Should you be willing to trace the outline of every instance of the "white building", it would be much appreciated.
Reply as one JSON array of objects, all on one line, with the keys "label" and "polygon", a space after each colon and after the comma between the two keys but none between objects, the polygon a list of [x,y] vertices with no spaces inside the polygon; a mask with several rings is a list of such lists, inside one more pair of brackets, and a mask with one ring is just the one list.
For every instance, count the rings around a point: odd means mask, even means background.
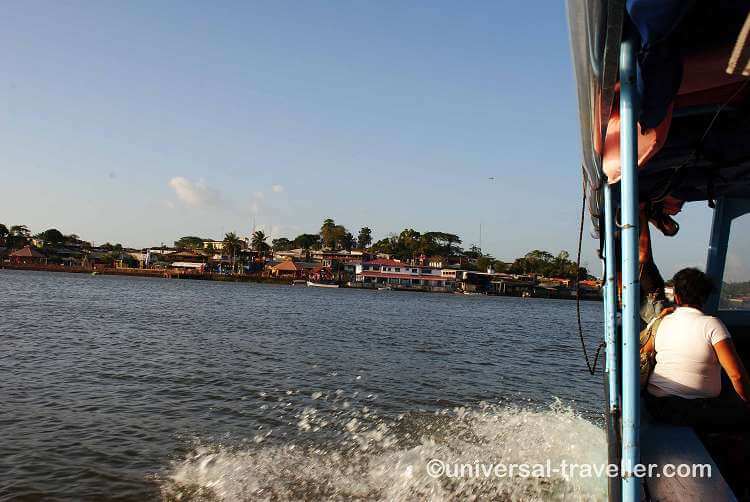
[{"label": "white building", "polygon": [[355,280],[366,285],[379,286],[389,286],[409,288],[444,290],[452,289],[455,283],[452,279],[443,276],[442,270],[423,266],[411,265],[397,260],[385,259],[377,259],[357,264],[355,268]]}]

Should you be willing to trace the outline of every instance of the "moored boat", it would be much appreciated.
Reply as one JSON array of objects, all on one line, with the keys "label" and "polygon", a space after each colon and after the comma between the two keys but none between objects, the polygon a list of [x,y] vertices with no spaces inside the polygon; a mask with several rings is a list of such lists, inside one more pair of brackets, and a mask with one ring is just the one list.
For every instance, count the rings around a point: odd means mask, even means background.
[{"label": "moored boat", "polygon": [[307,281],[306,283],[308,287],[329,288],[339,288],[339,285],[334,283],[326,283]]}]

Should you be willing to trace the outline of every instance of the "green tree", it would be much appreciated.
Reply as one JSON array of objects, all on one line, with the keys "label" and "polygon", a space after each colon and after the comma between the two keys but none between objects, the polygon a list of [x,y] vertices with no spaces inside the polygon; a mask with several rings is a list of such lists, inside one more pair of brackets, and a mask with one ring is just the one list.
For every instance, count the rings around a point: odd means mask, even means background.
[{"label": "green tree", "polygon": [[[445,236],[448,254],[451,255],[454,250],[454,244],[458,245],[462,243],[462,242],[458,235],[454,234],[446,233]],[[457,248],[457,251],[460,252],[460,248]]]},{"label": "green tree", "polygon": [[273,251],[287,251],[293,248],[294,243],[287,238],[281,237],[272,240],[272,246]]},{"label": "green tree", "polygon": [[336,245],[336,237],[335,233],[336,225],[333,219],[328,218],[324,220],[320,230],[320,237],[323,247],[331,249],[334,249]]},{"label": "green tree", "polygon": [[490,255],[482,255],[477,259],[476,266],[479,272],[487,272],[491,267],[494,271],[495,259]]},{"label": "green tree", "polygon": [[318,249],[321,245],[321,236],[314,234],[301,234],[294,239],[293,244],[296,247],[304,249],[308,251],[311,249]]},{"label": "green tree", "polygon": [[422,244],[421,236],[420,232],[410,228],[404,230],[397,236],[395,244],[393,251],[393,253],[396,258],[404,260],[412,258],[417,254],[419,254],[422,250],[421,244]]},{"label": "green tree", "polygon": [[371,250],[380,253],[389,254],[393,254],[393,242],[392,238],[385,238],[376,242],[372,245]]},{"label": "green tree", "polygon": [[267,237],[263,231],[257,230],[252,234],[251,241],[251,245],[254,250],[260,254],[264,254],[266,252],[270,249],[269,245],[266,243]]},{"label": "green tree", "polygon": [[183,236],[178,240],[174,242],[174,247],[184,249],[202,249],[203,245],[204,239],[196,236]]},{"label": "green tree", "polygon": [[344,236],[340,239],[340,247],[350,252],[356,245],[357,241],[351,233],[345,232]]},{"label": "green tree", "polygon": [[577,268],[576,262],[570,260],[568,251],[562,251],[555,256],[546,251],[540,250],[532,250],[523,257],[517,259],[507,268],[510,272],[518,274],[536,274],[548,277],[558,277],[571,279],[575,279],[577,271],[582,279],[587,277],[588,273],[585,267]]},{"label": "green tree", "polygon": [[[332,231],[332,236],[333,244],[332,249],[337,250],[346,248],[346,245],[350,243],[349,238],[351,235],[344,226],[340,225],[335,225]],[[353,237],[350,238],[353,240]]]},{"label": "green tree", "polygon": [[62,244],[65,240],[65,236],[57,229],[51,228],[41,233],[39,236],[42,240],[45,246],[48,245],[58,245]]},{"label": "green tree", "polygon": [[230,232],[226,234],[223,240],[223,253],[227,256],[231,258],[232,267],[233,271],[235,270],[237,261],[237,255],[242,248],[242,242],[240,238],[234,232]]},{"label": "green tree", "polygon": [[0,243],[5,243],[5,241],[9,234],[9,230],[6,225],[2,224],[0,224]]},{"label": "green tree", "polygon": [[25,246],[28,242],[31,235],[29,229],[24,225],[15,225],[10,227],[6,241],[7,246],[12,249],[16,249]]},{"label": "green tree", "polygon": [[370,227],[362,227],[359,232],[357,239],[357,246],[362,249],[369,247],[372,242],[372,233]]},{"label": "green tree", "polygon": [[425,247],[426,254],[437,255],[450,256],[454,254],[454,252],[460,252],[460,248],[454,248],[453,244],[460,244],[461,240],[458,235],[442,232],[426,232],[423,236],[423,240]]}]

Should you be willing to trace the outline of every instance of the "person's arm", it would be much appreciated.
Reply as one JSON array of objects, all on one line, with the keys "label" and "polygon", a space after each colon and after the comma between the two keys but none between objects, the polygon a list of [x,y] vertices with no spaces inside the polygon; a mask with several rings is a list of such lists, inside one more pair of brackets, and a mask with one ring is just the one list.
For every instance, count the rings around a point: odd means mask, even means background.
[{"label": "person's arm", "polygon": [[750,401],[750,378],[745,367],[737,353],[731,338],[726,338],[713,345],[719,361],[722,367],[729,377],[736,392],[746,403]]},{"label": "person's arm", "polygon": [[645,345],[643,345],[640,349],[640,353],[643,354],[647,354],[652,352],[656,349],[654,348],[655,342],[655,337],[651,336],[648,340]]}]

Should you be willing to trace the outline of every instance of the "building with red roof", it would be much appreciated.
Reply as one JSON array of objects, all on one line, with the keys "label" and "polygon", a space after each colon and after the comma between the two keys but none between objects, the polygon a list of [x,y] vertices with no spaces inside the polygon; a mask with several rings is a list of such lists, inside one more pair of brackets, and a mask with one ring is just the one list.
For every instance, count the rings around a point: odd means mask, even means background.
[{"label": "building with red roof", "polygon": [[19,264],[46,263],[47,257],[36,249],[29,245],[27,245],[22,248],[10,253],[9,257],[11,264]]}]

